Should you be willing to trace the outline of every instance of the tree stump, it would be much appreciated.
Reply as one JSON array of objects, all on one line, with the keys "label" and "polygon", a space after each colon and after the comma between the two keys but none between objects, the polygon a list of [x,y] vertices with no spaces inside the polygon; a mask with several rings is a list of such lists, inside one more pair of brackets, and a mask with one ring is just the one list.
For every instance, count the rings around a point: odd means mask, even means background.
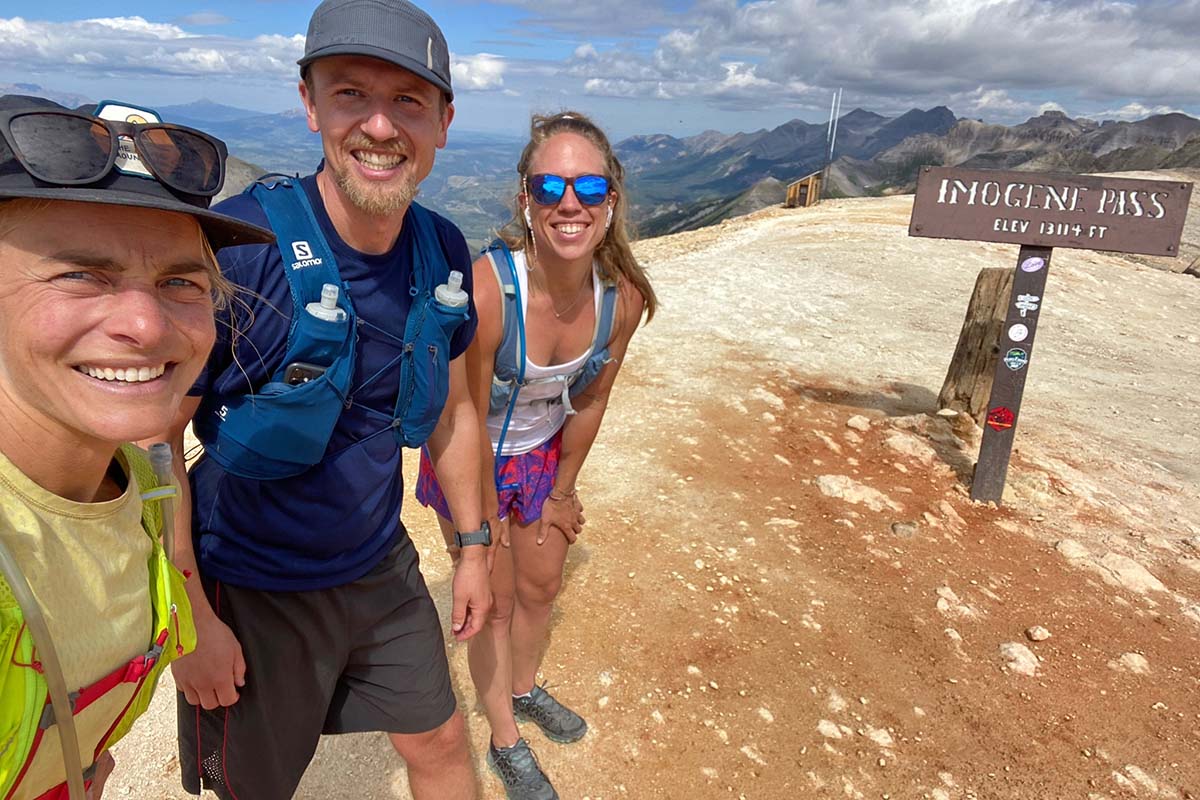
[{"label": "tree stump", "polygon": [[983,425],[991,390],[1001,334],[1014,279],[1014,268],[984,268],[979,272],[969,304],[954,355],[938,398],[938,407],[969,413],[979,426]]}]

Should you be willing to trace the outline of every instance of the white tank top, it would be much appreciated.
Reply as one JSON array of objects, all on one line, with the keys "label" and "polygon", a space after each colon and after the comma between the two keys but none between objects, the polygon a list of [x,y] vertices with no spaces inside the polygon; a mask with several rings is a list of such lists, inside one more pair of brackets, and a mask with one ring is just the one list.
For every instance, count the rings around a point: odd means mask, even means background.
[{"label": "white tank top", "polygon": [[[504,441],[502,456],[518,455],[532,451],[555,435],[565,422],[566,410],[561,401],[564,383],[567,377],[580,368],[592,353],[593,347],[590,343],[588,348],[579,356],[565,363],[548,366],[537,365],[526,356],[525,377],[527,382],[533,382],[520,389]],[[529,288],[528,269],[523,250],[513,254],[523,315],[527,312]],[[487,424],[493,448],[497,445],[507,412],[507,407],[496,415],[489,415]],[[593,264],[594,307],[597,318],[600,312],[602,289],[598,272]]]}]

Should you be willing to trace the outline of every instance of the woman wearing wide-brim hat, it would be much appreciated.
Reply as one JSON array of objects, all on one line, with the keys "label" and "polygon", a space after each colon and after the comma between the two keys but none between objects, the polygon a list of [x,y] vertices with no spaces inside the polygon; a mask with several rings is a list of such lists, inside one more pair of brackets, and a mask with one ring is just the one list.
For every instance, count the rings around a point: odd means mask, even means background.
[{"label": "woman wearing wide-brim hat", "polygon": [[145,452],[129,444],[166,428],[203,366],[215,336],[213,306],[228,296],[212,251],[227,245],[272,241],[271,233],[207,210],[224,179],[225,145],[198,130],[150,122],[131,107],[72,111],[40,98],[0,96],[0,622],[0,796],[7,798],[97,798],[113,762],[107,750],[146,708],[163,666],[195,645],[183,577],[169,564],[162,540],[162,499],[171,495],[168,466],[157,479]]}]

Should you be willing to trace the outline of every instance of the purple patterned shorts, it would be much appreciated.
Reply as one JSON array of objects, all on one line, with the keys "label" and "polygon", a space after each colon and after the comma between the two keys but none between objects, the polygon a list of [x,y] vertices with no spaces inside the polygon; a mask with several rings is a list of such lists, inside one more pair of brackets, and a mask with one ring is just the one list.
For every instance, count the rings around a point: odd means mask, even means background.
[{"label": "purple patterned shorts", "polygon": [[[497,462],[501,487],[498,492],[499,510],[498,516],[504,520],[514,509],[520,524],[527,525],[540,518],[542,505],[551,492],[556,478],[562,443],[562,429],[553,436],[530,452],[519,455],[499,458]],[[415,498],[424,506],[431,507],[444,519],[451,519],[449,508],[436,477],[426,448],[422,447]]]}]

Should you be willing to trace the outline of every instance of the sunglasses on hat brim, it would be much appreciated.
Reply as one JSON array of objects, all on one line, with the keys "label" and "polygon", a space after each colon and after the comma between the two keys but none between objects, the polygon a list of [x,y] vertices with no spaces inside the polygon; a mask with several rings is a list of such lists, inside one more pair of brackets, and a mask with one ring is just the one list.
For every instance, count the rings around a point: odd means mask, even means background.
[{"label": "sunglasses on hat brim", "polygon": [[570,178],[548,173],[531,175],[528,180],[529,193],[534,201],[540,205],[554,205],[561,201],[568,186],[572,187],[576,197],[582,205],[595,206],[604,204],[609,192],[609,181],[605,176],[588,174]]},{"label": "sunglasses on hat brim", "polygon": [[0,133],[22,168],[38,181],[65,186],[85,185],[100,180],[111,171],[120,153],[120,138],[131,141],[143,165],[160,183],[180,193],[204,197],[215,196],[223,186],[227,150],[223,142],[201,131],[182,126],[164,123],[137,124],[103,119],[68,110],[19,110],[0,113]]}]

